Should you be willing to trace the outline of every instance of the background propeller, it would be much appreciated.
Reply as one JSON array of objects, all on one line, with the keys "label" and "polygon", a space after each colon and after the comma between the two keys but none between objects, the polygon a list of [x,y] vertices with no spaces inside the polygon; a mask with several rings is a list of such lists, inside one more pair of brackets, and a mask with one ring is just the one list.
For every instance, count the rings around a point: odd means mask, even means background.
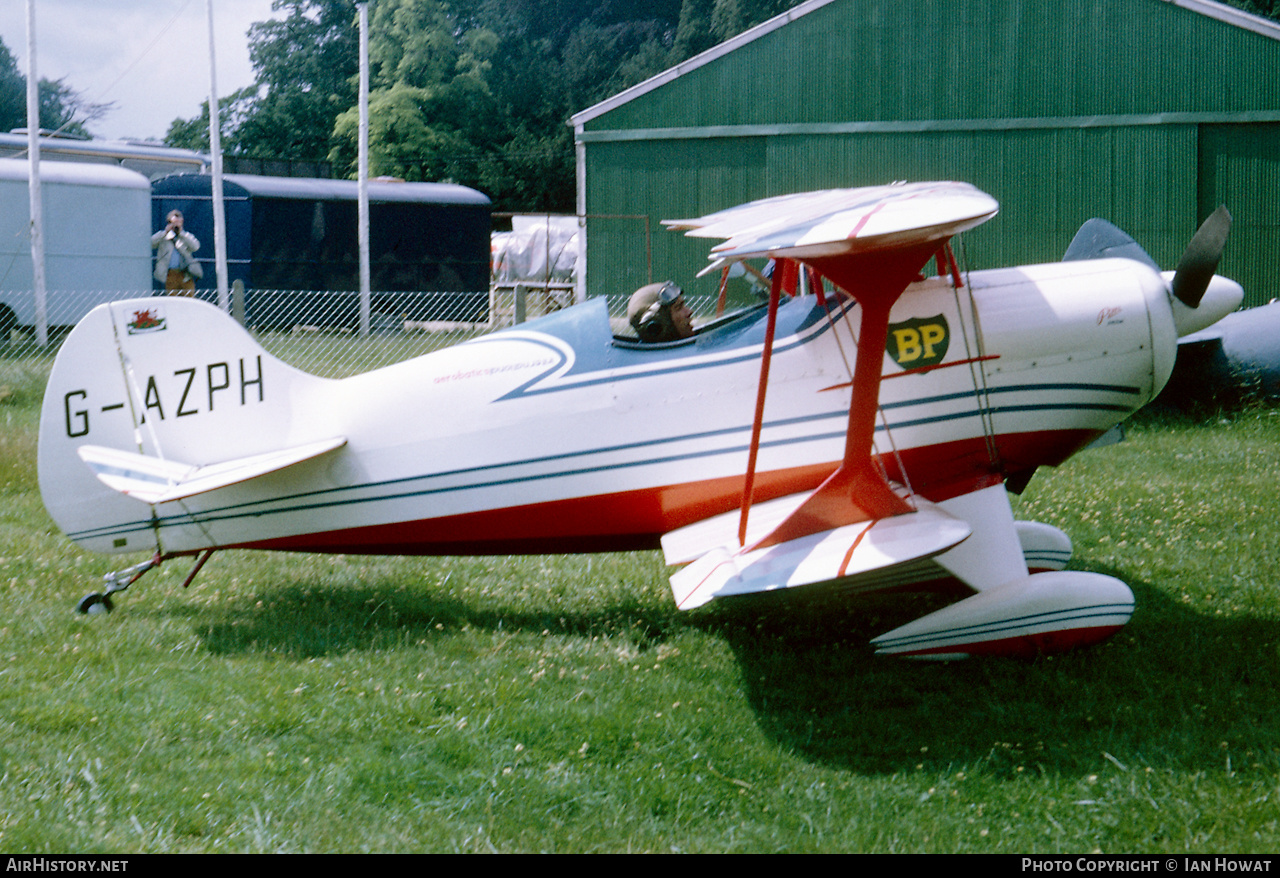
[{"label": "background propeller", "polygon": [[1172,294],[1184,304],[1191,308],[1197,308],[1215,274],[1224,249],[1232,218],[1224,204],[1205,220],[1191,240],[1178,263],[1171,285]]}]

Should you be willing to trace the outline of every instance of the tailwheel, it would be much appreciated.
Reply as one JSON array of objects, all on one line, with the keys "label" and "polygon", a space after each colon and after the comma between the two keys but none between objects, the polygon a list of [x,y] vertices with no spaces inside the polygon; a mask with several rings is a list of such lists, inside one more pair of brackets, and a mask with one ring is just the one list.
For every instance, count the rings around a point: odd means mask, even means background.
[{"label": "tailwheel", "polygon": [[111,612],[113,604],[108,595],[101,593],[91,593],[82,598],[78,603],[76,608],[79,613],[86,615],[105,614]]},{"label": "tailwheel", "polygon": [[[159,566],[165,560],[175,556],[158,553],[151,558],[126,569],[106,574],[103,578],[105,588],[103,592],[90,593],[79,601],[76,608],[79,613],[85,615],[107,614],[113,610],[113,604],[110,595],[123,591],[152,569]],[[182,584],[182,588],[187,588],[213,553],[214,549],[204,549]]]},{"label": "tailwheel", "polygon": [[151,558],[124,570],[108,573],[103,577],[104,591],[87,594],[77,603],[76,608],[79,613],[85,615],[108,614],[114,607],[109,595],[125,590],[150,570],[160,565],[164,557],[158,553]]}]

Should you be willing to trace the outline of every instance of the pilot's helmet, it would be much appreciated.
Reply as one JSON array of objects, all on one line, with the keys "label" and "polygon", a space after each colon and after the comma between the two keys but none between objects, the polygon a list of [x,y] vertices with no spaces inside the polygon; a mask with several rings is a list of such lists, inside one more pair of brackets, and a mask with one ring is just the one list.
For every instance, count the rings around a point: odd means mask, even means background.
[{"label": "pilot's helmet", "polygon": [[631,325],[643,341],[654,342],[672,340],[680,337],[671,321],[671,306],[680,300],[683,295],[682,289],[671,281],[652,283],[640,288],[631,296],[628,307],[628,318]]}]

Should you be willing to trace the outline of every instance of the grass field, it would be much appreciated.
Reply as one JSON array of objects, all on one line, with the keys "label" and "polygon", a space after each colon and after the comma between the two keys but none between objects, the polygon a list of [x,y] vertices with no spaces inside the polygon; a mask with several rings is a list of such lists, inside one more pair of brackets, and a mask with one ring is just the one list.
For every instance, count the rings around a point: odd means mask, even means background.
[{"label": "grass field", "polygon": [[1273,852],[1280,848],[1280,413],[1255,410],[1198,423],[1141,418],[1124,444],[1088,452],[1034,480],[1015,511],[1059,525],[1076,539],[1075,567],[1112,574],[1132,584],[1139,606],[1129,627],[1102,647],[1054,658],[919,664],[872,657],[867,640],[923,611],[935,598],[762,600],[680,614],[674,609],[658,554],[515,558],[392,559],[227,553],[215,557],[188,592],[179,588],[187,567],[173,561],[121,596],[111,616],[78,617],[73,604],[121,560],[84,555],[58,533],[43,510],[33,470],[41,369],[2,360],[0,419],[0,850],[13,852],[384,851],[590,851]]}]

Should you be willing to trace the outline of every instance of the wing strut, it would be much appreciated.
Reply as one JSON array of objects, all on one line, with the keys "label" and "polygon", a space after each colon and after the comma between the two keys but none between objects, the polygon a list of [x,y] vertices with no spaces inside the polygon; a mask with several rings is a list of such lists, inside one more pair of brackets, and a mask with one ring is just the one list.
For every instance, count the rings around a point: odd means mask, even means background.
[{"label": "wing strut", "polygon": [[[939,247],[937,239],[885,251],[807,257],[803,261],[852,295],[861,305],[860,329],[844,455],[839,468],[776,529],[752,548],[760,549],[860,521],[880,519],[912,511],[912,507],[890,488],[871,456],[890,312],[896,301]],[[760,421],[765,381],[763,377],[757,408],[757,425]],[[744,531],[749,495],[745,494],[741,535]],[[776,294],[771,294],[770,313],[776,308]],[[753,433],[753,456],[759,439]],[[766,342],[766,358],[771,339]]]},{"label": "wing strut", "polygon": [[727,299],[727,289],[731,266],[730,264],[726,263],[721,272],[721,277],[718,290],[716,310],[715,313],[717,317],[722,316],[725,310]]},{"label": "wing strut", "polygon": [[[690,236],[725,239],[712,250],[713,266],[763,256],[777,261],[771,291],[766,340],[739,525],[739,551],[744,550],[745,528],[753,492],[778,304],[783,288],[794,294],[797,262],[817,271],[853,297],[861,306],[859,354],[855,362],[845,450],[839,468],[756,548],[766,548],[858,522],[880,520],[915,510],[890,487],[871,455],[891,308],[930,258],[956,234],[979,225],[997,214],[996,201],[966,183],[933,182],[798,193],[763,199],[694,219],[663,221],[667,227],[685,230]],[[953,283],[959,274],[951,264]]]},{"label": "wing strut", "polygon": [[774,340],[776,329],[776,320],[784,274],[781,264],[776,264],[771,283],[765,335],[761,364],[761,370],[744,484],[738,534],[739,546],[745,546],[749,510],[753,502],[754,483],[763,421],[764,408]]}]

